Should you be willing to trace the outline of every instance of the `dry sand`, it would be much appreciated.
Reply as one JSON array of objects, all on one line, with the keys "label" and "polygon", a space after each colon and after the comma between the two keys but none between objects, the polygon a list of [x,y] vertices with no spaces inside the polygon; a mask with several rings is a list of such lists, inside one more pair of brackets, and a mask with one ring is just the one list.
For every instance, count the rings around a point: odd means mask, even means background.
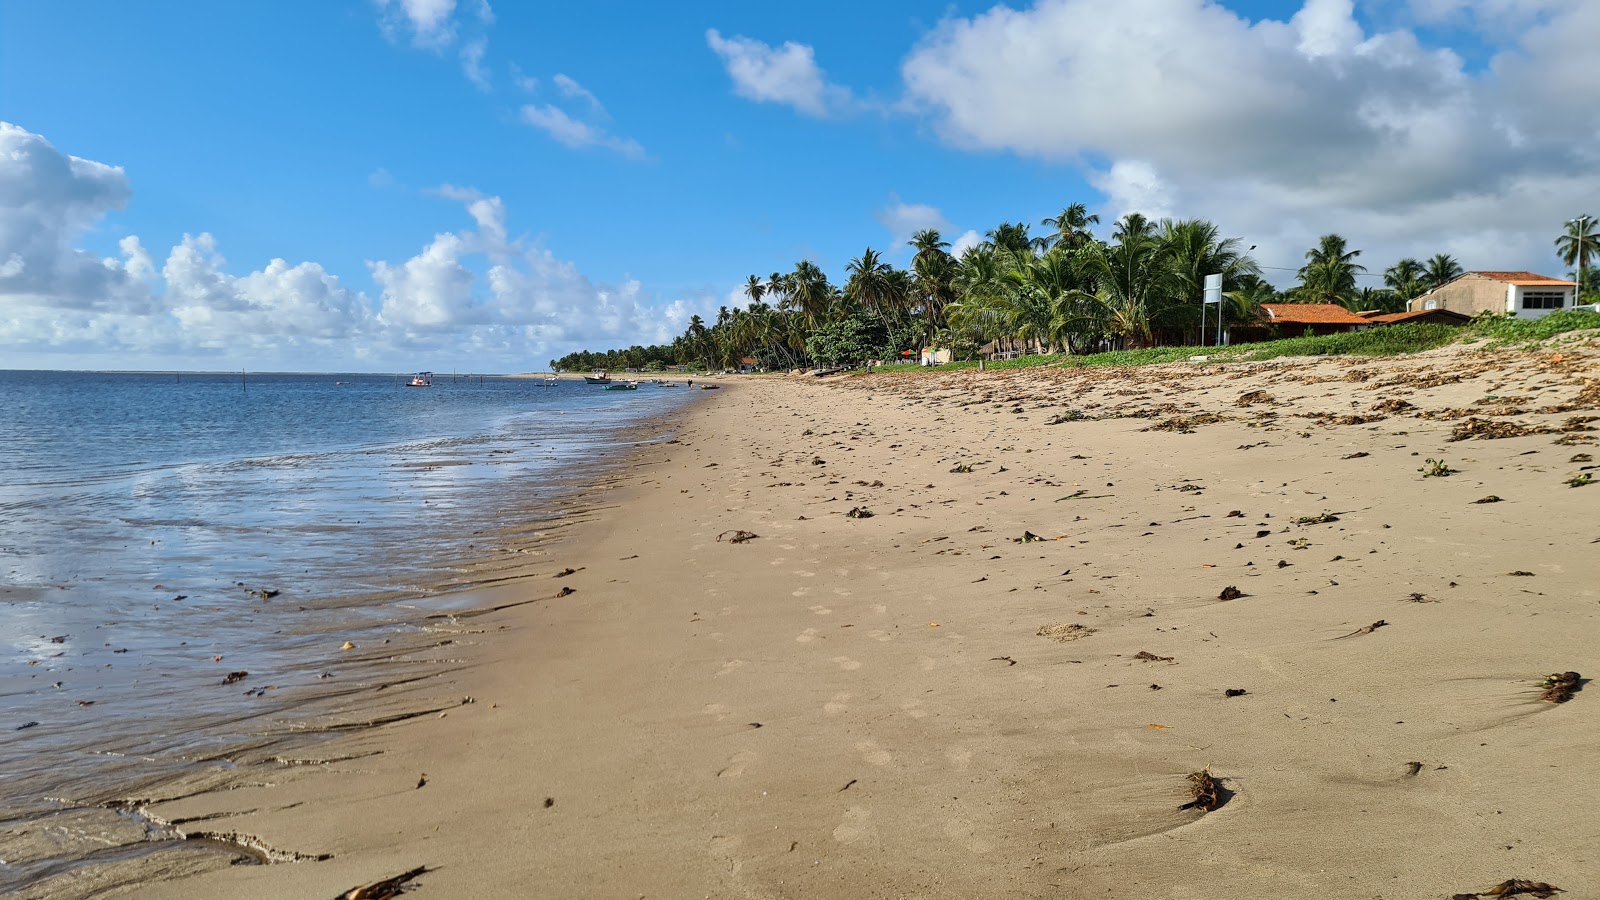
[{"label": "dry sand", "polygon": [[[635,467],[595,489],[598,513],[573,526],[536,575],[483,594],[483,606],[549,599],[443,623],[464,666],[416,684],[397,707],[428,715],[350,733],[298,765],[251,769],[226,789],[148,806],[149,815],[326,861],[227,868],[137,887],[138,897],[320,898],[422,865],[414,897],[784,897],[1445,898],[1517,877],[1554,884],[1573,897],[1600,897],[1600,761],[1594,689],[1559,704],[1539,700],[1543,675],[1600,670],[1600,485],[1568,487],[1592,463],[1600,404],[1600,347],[1476,354],[1453,349],[1397,360],[1328,360],[1111,370],[735,379],[683,417],[677,442],[643,449]],[[1202,768],[1222,784],[1220,808],[1180,810]],[[1511,425],[1536,430],[1519,438],[1450,440]],[[1455,475],[1423,478],[1425,460],[1444,459]]]}]

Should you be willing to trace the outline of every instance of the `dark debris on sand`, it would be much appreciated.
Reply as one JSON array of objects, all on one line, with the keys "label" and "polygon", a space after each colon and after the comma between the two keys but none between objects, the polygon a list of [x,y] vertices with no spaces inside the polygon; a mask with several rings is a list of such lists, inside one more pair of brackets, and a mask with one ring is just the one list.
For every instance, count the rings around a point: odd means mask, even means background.
[{"label": "dark debris on sand", "polygon": [[1548,898],[1557,893],[1564,893],[1562,889],[1546,883],[1520,879],[1510,879],[1482,892],[1459,893],[1452,895],[1452,900],[1475,900],[1486,897],[1500,897],[1529,896],[1537,898]]}]

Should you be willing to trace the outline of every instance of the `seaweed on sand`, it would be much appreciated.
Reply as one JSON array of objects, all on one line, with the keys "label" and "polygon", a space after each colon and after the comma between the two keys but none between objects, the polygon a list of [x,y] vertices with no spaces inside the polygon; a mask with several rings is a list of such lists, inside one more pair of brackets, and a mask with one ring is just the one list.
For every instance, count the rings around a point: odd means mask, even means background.
[{"label": "seaweed on sand", "polygon": [[1221,787],[1207,768],[1188,775],[1192,799],[1178,808],[1180,810],[1197,809],[1203,812],[1209,812],[1218,808],[1222,803]]}]

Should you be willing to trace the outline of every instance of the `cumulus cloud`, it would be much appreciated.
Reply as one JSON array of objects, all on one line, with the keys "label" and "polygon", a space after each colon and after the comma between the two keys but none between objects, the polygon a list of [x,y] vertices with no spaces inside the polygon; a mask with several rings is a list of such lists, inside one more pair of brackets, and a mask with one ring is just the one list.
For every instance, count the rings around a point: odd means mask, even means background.
[{"label": "cumulus cloud", "polygon": [[138,279],[150,265],[136,242],[124,246],[124,259],[102,259],[73,245],[76,240],[97,225],[107,213],[125,207],[132,193],[123,169],[61,153],[42,136],[0,121],[0,295],[14,304],[85,310],[125,310],[138,313],[149,305]]},{"label": "cumulus cloud", "polygon": [[733,81],[735,94],[750,100],[788,105],[806,114],[820,118],[843,111],[852,103],[850,90],[829,82],[815,60],[814,50],[811,46],[789,41],[778,47],[744,36],[723,37],[717,29],[709,29],[706,34],[707,43],[720,58]]},{"label": "cumulus cloud", "polygon": [[119,240],[117,257],[101,259],[77,246],[109,212],[127,204],[133,192],[122,169],[61,153],[40,135],[0,122],[0,345],[13,360],[115,359],[118,365],[159,365],[199,358],[292,366],[385,362],[410,366],[418,354],[520,369],[577,347],[666,341],[681,329],[687,316],[679,313],[707,305],[703,297],[661,305],[634,279],[615,285],[599,284],[537,242],[512,236],[503,200],[468,187],[444,185],[432,192],[464,209],[473,227],[441,231],[410,257],[367,264],[379,296],[372,298],[315,262],[276,259],[245,275],[233,275],[216,238],[205,232],[185,235],[159,265],[136,235]]},{"label": "cumulus cloud", "polygon": [[905,203],[895,194],[891,194],[888,205],[875,212],[874,216],[891,235],[890,252],[896,252],[902,249],[916,232],[929,228],[938,229],[948,239],[953,227],[938,208],[925,204]]},{"label": "cumulus cloud", "polygon": [[601,148],[610,150],[632,160],[643,160],[647,155],[643,147],[634,139],[613,134],[600,125],[578,119],[552,104],[526,104],[521,109],[521,118],[527,124],[544,132],[559,143],[573,149]]},{"label": "cumulus cloud", "polygon": [[458,56],[464,76],[482,91],[491,90],[491,79],[485,63],[488,47],[487,31],[496,19],[488,0],[471,0],[462,7],[454,0],[375,0],[381,31],[392,41],[407,39],[416,48],[441,53],[461,41]]},{"label": "cumulus cloud", "polygon": [[1450,48],[1428,46],[1405,28],[1369,34],[1354,17],[1351,0],[1306,0],[1289,20],[1250,20],[1211,0],[1040,0],[1021,10],[998,6],[972,17],[946,19],[912,50],[901,65],[907,107],[929,119],[946,142],[961,148],[1012,153],[1080,167],[1107,197],[1106,213],[1204,215],[1263,244],[1258,256],[1294,262],[1317,233],[1337,230],[1386,254],[1454,249],[1469,267],[1552,266],[1549,244],[1563,219],[1599,201],[1600,82],[1587,75],[1588,46],[1600,31],[1600,4],[1570,0],[1411,0],[1413,16],[1519,23],[1520,31],[1493,34],[1498,49],[1487,69],[1472,69]]}]

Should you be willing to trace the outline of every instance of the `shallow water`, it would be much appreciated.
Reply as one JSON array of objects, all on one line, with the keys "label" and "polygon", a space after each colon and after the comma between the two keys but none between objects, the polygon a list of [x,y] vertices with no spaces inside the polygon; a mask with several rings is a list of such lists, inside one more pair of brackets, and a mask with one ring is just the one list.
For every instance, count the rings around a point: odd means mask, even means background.
[{"label": "shallow water", "polygon": [[[204,375],[0,372],[0,716],[0,818],[16,820],[53,808],[53,797],[103,795],[136,768],[147,778],[152,762],[192,760],[244,737],[226,725],[241,715],[241,696],[326,650],[330,632],[385,628],[428,597],[518,562],[506,533],[533,529],[577,483],[628,445],[630,427],[689,402],[690,391],[643,384],[637,392],[609,392],[571,381],[548,387],[537,379],[439,379],[432,389],[408,389],[394,377],[358,375]],[[23,875],[0,858],[0,886]],[[231,671],[249,671],[250,679],[224,686]]]}]

